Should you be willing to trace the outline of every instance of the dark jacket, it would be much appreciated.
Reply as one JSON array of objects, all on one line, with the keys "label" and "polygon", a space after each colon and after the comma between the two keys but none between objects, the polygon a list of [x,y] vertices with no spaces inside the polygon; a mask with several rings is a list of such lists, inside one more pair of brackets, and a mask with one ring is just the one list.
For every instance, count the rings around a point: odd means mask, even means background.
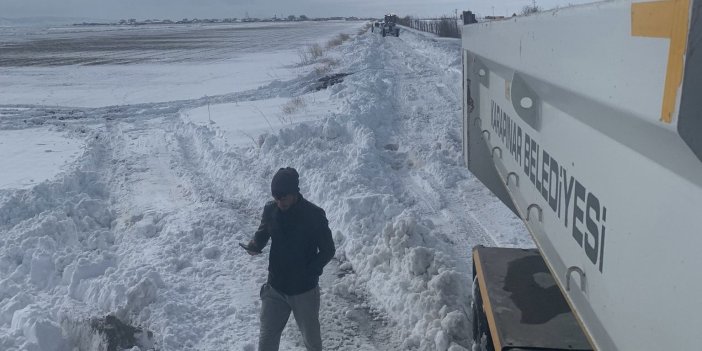
[{"label": "dark jacket", "polygon": [[268,283],[277,290],[288,295],[300,294],[316,287],[324,266],[331,260],[335,253],[335,247],[324,210],[308,201],[299,195],[298,202],[286,211],[281,211],[273,201],[267,203],[264,207],[261,223],[253,238],[258,249],[264,248],[270,237],[271,245],[269,260],[269,268]]}]

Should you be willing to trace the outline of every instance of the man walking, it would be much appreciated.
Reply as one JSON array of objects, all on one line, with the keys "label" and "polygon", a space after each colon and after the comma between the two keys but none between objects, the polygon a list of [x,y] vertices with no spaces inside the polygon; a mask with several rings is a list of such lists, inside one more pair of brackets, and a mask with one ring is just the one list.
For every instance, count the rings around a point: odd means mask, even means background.
[{"label": "man walking", "polygon": [[308,351],[322,351],[322,344],[319,320],[320,292],[318,281],[324,267],[335,254],[335,248],[324,210],[306,200],[299,192],[299,175],[295,169],[289,167],[279,169],[272,179],[271,188],[274,201],[268,202],[264,207],[261,223],[252,240],[247,244],[247,251],[252,255],[259,254],[270,238],[271,242],[267,283],[262,286],[260,293],[262,303],[260,319],[259,351],[278,351],[282,332],[292,311]]}]

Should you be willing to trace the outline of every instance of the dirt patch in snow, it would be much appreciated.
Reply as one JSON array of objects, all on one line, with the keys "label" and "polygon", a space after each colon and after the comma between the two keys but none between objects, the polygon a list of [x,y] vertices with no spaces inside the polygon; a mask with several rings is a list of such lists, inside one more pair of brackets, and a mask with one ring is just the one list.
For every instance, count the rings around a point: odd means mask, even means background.
[{"label": "dirt patch in snow", "polygon": [[314,86],[314,90],[318,91],[322,90],[339,83],[343,82],[343,78],[351,74],[349,73],[335,73],[337,74],[328,75],[324,77],[318,79]]}]

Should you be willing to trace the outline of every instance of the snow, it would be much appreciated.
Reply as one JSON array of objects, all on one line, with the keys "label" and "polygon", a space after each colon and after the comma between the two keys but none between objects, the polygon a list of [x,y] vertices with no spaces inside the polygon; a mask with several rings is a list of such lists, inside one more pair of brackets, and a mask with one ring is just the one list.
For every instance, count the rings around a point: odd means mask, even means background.
[{"label": "snow", "polygon": [[[135,38],[149,33],[184,42],[194,33],[200,35],[203,46],[164,51],[145,62],[87,65],[61,63],[50,67],[9,65],[14,58],[0,55],[0,78],[4,83],[0,93],[0,147],[4,170],[0,177],[0,350],[89,350],[105,348],[109,342],[97,328],[108,314],[140,330],[133,343],[119,348],[135,350],[255,350],[258,332],[259,288],[266,278],[267,253],[251,258],[237,244],[249,240],[257,227],[263,204],[270,199],[270,178],[279,167],[293,166],[301,173],[301,193],[326,210],[338,252],[321,277],[322,305],[320,314],[325,350],[470,350],[471,247],[478,244],[523,247],[534,246],[521,222],[468,172],[462,163],[460,43],[406,30],[399,38],[385,38],[370,32],[356,35],[362,23],[329,22],[278,27],[246,26],[245,53],[232,49],[232,43],[212,39],[241,28],[218,26],[129,29]],[[98,37],[113,46],[124,35],[121,29],[66,29],[33,33],[31,38],[52,41]],[[291,320],[282,337],[281,350],[304,350],[296,325]],[[98,54],[76,49],[61,55],[108,61],[129,56],[117,49]],[[324,55],[302,65],[296,47],[315,42],[322,44]],[[350,73],[339,82],[319,91],[319,79],[337,73]],[[328,40],[343,31],[352,37],[339,46],[325,47]],[[267,39],[289,32],[297,33],[283,42]]]},{"label": "snow", "polygon": [[226,62],[202,66],[190,64],[177,64],[125,66],[95,67],[71,67],[60,69],[38,67],[18,68],[0,75],[6,84],[0,90],[3,100],[15,104],[33,104],[92,107],[111,105],[133,104],[158,101],[182,100],[199,97],[216,95],[255,88],[268,80],[267,76],[261,77],[260,70],[274,77],[287,80],[292,76],[288,71],[279,67],[288,54],[252,54]]},{"label": "snow", "polygon": [[[254,145],[258,143],[257,137],[267,133],[276,133],[282,128],[297,124],[321,119],[337,108],[329,98],[329,92],[325,90],[294,98],[275,98],[204,106],[183,112],[185,120],[189,121],[198,126],[207,126],[217,132],[217,136],[225,140],[232,145],[244,146],[248,143]],[[334,130],[327,127],[327,133],[333,137]]]},{"label": "snow", "polygon": [[[64,136],[61,132],[42,127],[38,128],[15,130],[0,130],[0,155],[2,155],[3,171],[0,175],[0,188],[15,188],[19,189],[32,187],[53,178],[62,171],[62,165],[75,161],[82,152],[85,144],[82,140]],[[2,110],[0,110],[0,118],[2,118]]]},{"label": "snow", "polygon": [[[305,39],[325,41],[333,34],[359,28],[358,23],[332,22],[324,28],[318,28],[319,24],[307,23],[291,30],[278,23],[204,26],[146,26],[137,33],[134,27],[110,26],[22,30],[18,35],[12,28],[0,30],[8,42],[5,53],[0,57],[0,101],[9,104],[29,104],[92,107],[181,100],[231,93],[253,89],[275,79],[288,80],[296,75],[296,70],[289,67],[297,59],[298,47],[308,43]],[[35,45],[29,50],[20,50],[27,39]],[[250,31],[259,28],[259,37],[251,37]],[[277,29],[275,39],[267,33]],[[80,65],[66,65],[66,63],[80,63]],[[196,50],[209,44],[206,49]],[[181,40],[181,45],[172,43]]]}]

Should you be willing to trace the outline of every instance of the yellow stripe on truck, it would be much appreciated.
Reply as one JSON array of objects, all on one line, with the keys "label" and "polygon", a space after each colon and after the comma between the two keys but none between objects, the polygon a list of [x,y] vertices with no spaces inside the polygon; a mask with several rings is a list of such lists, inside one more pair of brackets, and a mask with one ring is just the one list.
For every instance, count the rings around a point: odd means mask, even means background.
[{"label": "yellow stripe on truck", "polygon": [[677,95],[682,79],[689,23],[690,0],[665,0],[652,2],[633,3],[631,10],[631,32],[633,36],[646,37],[669,38],[670,42],[661,116],[661,121],[668,124],[672,123],[675,106],[677,99]]}]

